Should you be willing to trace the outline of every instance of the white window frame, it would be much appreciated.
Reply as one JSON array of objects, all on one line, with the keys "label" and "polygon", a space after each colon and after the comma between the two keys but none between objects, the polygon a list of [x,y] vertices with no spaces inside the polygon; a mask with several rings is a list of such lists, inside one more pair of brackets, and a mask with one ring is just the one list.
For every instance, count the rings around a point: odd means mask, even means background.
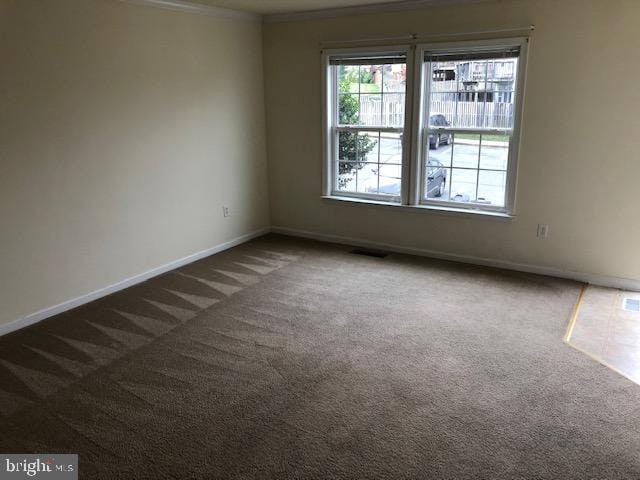
[{"label": "white window frame", "polygon": [[[417,137],[418,142],[416,153],[412,159],[414,172],[419,172],[419,175],[413,177],[414,189],[411,193],[411,204],[453,209],[465,209],[483,212],[493,212],[511,215],[515,213],[517,178],[517,166],[519,154],[520,137],[526,68],[527,48],[528,42],[526,38],[510,38],[506,39],[423,44],[416,47],[415,64],[417,79],[422,87],[414,105],[414,116],[417,120]],[[428,121],[430,113],[429,108],[430,87],[431,83],[430,66],[424,59],[426,53],[451,52],[469,52],[510,47],[518,47],[520,51],[516,75],[513,129],[509,132],[511,136],[507,168],[504,206],[482,205],[475,203],[435,200],[425,199],[425,178],[424,171],[429,152],[427,144],[429,133]],[[504,134],[503,130],[481,128],[477,129],[446,127],[437,130],[453,133]]]},{"label": "white window frame", "polygon": [[[391,206],[399,206],[416,210],[458,212],[508,217],[515,216],[516,206],[517,171],[525,90],[528,49],[528,37],[513,37],[511,38],[449,42],[410,45],[392,45],[380,47],[347,48],[324,50],[322,54],[323,104],[323,163],[322,194],[323,198],[352,201]],[[425,150],[428,155],[428,127],[424,120],[429,118],[429,85],[431,81],[428,63],[424,61],[426,52],[453,51],[457,50],[466,52],[490,48],[520,47],[515,91],[514,122],[509,149],[504,207],[471,203],[423,199],[424,186]],[[335,56],[374,55],[387,52],[405,52],[407,56],[407,73],[405,115],[403,142],[401,193],[399,202],[386,195],[346,192],[337,190],[336,185],[337,132],[338,120],[335,70],[329,65],[329,59]],[[468,133],[499,133],[484,129],[472,130],[464,129]],[[364,131],[383,130],[375,127],[362,127]]]},{"label": "white window frame", "polygon": [[[323,156],[324,160],[323,177],[323,196],[349,198],[394,204],[406,204],[408,196],[406,183],[409,176],[410,160],[408,127],[411,125],[410,121],[412,113],[413,98],[411,96],[414,75],[413,70],[413,47],[405,45],[395,45],[391,46],[323,50],[322,54],[323,76]],[[340,127],[338,119],[338,101],[336,88],[337,82],[337,69],[331,68],[330,59],[336,57],[351,57],[355,55],[371,56],[387,54],[391,52],[402,53],[406,55],[407,61],[406,66],[407,76],[405,96],[405,113],[404,126],[400,128],[376,126],[367,126],[348,128],[349,131],[403,132],[402,142],[401,195],[397,196],[380,194],[349,192],[337,189],[336,183],[337,179],[338,135],[339,131],[344,131],[346,127]]]}]

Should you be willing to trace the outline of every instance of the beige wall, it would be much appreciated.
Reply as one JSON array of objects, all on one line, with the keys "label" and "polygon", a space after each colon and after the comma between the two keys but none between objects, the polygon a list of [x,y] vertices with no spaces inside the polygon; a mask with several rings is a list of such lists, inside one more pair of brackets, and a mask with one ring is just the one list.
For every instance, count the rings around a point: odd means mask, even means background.
[{"label": "beige wall", "polygon": [[[214,18],[126,4],[115,0],[0,0],[0,326],[27,314],[79,296],[185,256],[219,244],[269,224],[265,149],[261,24]],[[230,205],[232,217],[222,217],[222,204]]]},{"label": "beige wall", "polygon": [[[515,0],[301,22],[264,25],[264,39],[271,211],[272,225],[413,247],[587,273],[640,280],[640,222],[638,197],[640,176],[640,87],[640,62],[636,61],[640,47],[640,2],[636,0]],[[517,195],[517,218],[511,222],[385,210],[329,203],[321,200],[321,89],[319,41],[418,33],[455,32],[515,27],[536,24],[530,51]],[[536,239],[537,223],[550,224],[550,236],[545,240]]]},{"label": "beige wall", "polygon": [[[640,45],[640,3],[635,0],[517,0],[281,24],[262,25],[131,5],[115,0],[0,0],[0,325],[272,224],[291,228],[458,254],[640,280],[640,225],[637,219],[638,152],[640,63],[635,61]],[[517,198],[518,217],[510,222],[334,204],[321,201],[321,134],[320,41],[394,34],[471,31],[531,24],[537,27],[531,47]],[[269,182],[267,176],[263,83],[267,94]],[[535,237],[537,223],[550,224],[550,237],[542,242]],[[229,205],[233,216],[223,219],[221,205]]]}]

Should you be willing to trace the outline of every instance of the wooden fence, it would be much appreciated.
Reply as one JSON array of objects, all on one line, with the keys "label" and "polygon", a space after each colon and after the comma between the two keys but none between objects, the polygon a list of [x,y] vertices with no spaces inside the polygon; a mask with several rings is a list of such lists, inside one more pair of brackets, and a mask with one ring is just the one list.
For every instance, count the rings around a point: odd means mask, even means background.
[{"label": "wooden fence", "polygon": [[478,102],[460,102],[434,101],[431,105],[431,113],[438,113],[443,114],[450,123],[457,128],[489,128],[504,129],[511,128],[513,124],[514,105],[512,103]]},{"label": "wooden fence", "polygon": [[404,94],[385,94],[383,102],[380,95],[360,95],[360,122],[364,125],[371,125],[393,127],[401,127],[404,125],[405,105]]},{"label": "wooden fence", "polygon": [[[432,101],[431,108],[431,113],[443,114],[454,128],[489,128],[504,129],[511,128],[513,124],[514,107],[513,103],[481,102]],[[379,95],[373,96],[361,95],[360,100],[360,121],[362,125],[397,127],[402,127],[404,123],[405,106],[403,94],[386,94],[382,102]]]}]

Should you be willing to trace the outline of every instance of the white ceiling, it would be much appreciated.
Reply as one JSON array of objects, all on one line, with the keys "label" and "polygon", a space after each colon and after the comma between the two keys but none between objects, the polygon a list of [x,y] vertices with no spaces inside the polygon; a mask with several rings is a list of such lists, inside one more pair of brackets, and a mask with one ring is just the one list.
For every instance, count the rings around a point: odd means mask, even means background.
[{"label": "white ceiling", "polygon": [[406,2],[406,0],[187,0],[191,3],[197,3],[212,6],[245,11],[266,15],[298,12],[348,7],[367,5]]}]

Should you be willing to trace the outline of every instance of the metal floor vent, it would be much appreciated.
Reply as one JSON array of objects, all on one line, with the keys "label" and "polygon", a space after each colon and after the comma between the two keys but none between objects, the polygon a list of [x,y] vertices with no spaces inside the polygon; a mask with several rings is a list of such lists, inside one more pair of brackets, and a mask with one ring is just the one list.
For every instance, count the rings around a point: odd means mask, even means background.
[{"label": "metal floor vent", "polygon": [[388,253],[383,251],[364,248],[356,248],[352,250],[351,249],[350,253],[358,255],[360,255],[378,258],[384,258],[388,256]]},{"label": "metal floor vent", "polygon": [[623,305],[623,309],[627,311],[634,312],[640,312],[640,299],[626,298],[624,298]]}]

